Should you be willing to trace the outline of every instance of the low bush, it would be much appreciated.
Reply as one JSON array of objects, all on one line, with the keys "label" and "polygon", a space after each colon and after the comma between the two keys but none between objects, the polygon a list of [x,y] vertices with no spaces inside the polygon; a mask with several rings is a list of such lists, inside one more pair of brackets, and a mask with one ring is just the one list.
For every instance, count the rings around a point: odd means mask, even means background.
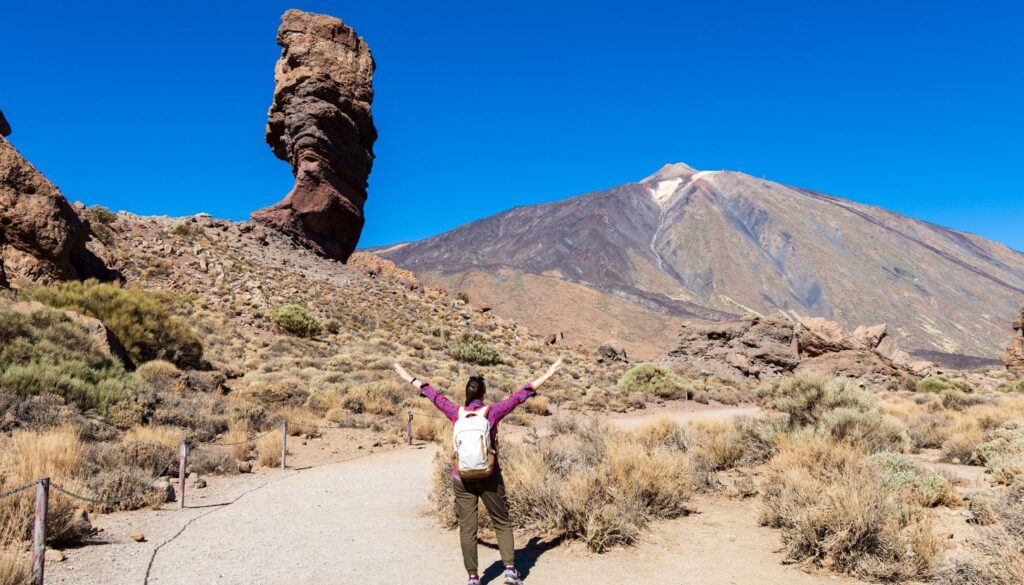
[{"label": "low bush", "polygon": [[977,446],[974,454],[978,461],[984,465],[994,481],[1003,484],[1012,484],[1024,476],[1024,421],[1012,421],[986,434],[985,441]]},{"label": "low bush", "polygon": [[21,396],[29,396],[53,393],[86,412],[94,410],[103,415],[113,405],[125,399],[139,382],[120,363],[98,352],[85,329],[60,312],[47,309],[25,314],[0,310],[0,387]]},{"label": "low bush", "polygon": [[828,377],[815,374],[803,374],[771,383],[760,388],[757,393],[766,407],[787,414],[792,428],[799,428],[816,425],[821,418],[830,410],[842,408],[865,412],[875,409],[875,405],[871,395],[854,381],[846,378]]},{"label": "low bush", "polygon": [[257,458],[260,463],[267,467],[275,467],[281,464],[281,437],[280,433],[269,433],[256,441],[255,446]]},{"label": "low bush", "polygon": [[971,509],[982,508],[984,519],[980,521],[976,511],[975,521],[985,526],[985,531],[967,543],[971,554],[962,555],[953,561],[952,565],[938,576],[935,581],[938,585],[1017,585],[1024,582],[1024,494],[1024,487],[1016,486],[1006,493],[998,496],[990,495],[972,498]]},{"label": "low bush", "polygon": [[457,341],[449,345],[448,352],[451,357],[459,361],[485,366],[494,365],[502,363],[501,355],[497,349],[487,341],[483,335],[476,333],[463,333]]},{"label": "low bush", "polygon": [[929,376],[918,381],[915,387],[916,392],[942,394],[953,391],[968,392],[972,391],[969,385],[959,381],[952,381],[946,378],[939,376]]},{"label": "low bush", "polygon": [[892,451],[903,453],[911,451],[911,441],[905,425],[897,419],[883,414],[876,410],[866,411],[843,407],[825,412],[818,424],[819,432],[839,441],[843,441],[860,448],[869,453]]},{"label": "low bush", "polygon": [[656,396],[665,399],[671,399],[683,397],[687,390],[685,382],[677,375],[667,368],[653,363],[648,363],[636,366],[627,371],[618,381],[618,387],[627,392],[640,392]]},{"label": "low bush", "polygon": [[162,360],[153,360],[140,365],[136,371],[137,375],[150,385],[156,392],[164,392],[177,388],[183,377],[183,372],[172,363]]},{"label": "low bush", "polygon": [[311,338],[321,334],[321,325],[318,319],[309,311],[303,307],[293,304],[283,306],[275,310],[271,316],[272,323],[279,329],[289,334],[299,337]]},{"label": "low bush", "polygon": [[961,499],[946,476],[932,470],[926,470],[902,454],[890,452],[880,452],[868,458],[869,463],[880,468],[883,473],[883,483],[887,489],[894,491],[924,507],[933,507],[941,505],[955,507],[960,505]]},{"label": "low bush", "polygon": [[884,472],[865,458],[862,451],[850,445],[804,431],[784,443],[768,465],[764,483],[762,523],[780,530],[790,560],[826,567],[864,579],[884,581],[902,581],[927,578],[933,573],[942,549],[941,541],[931,530],[930,523],[922,508],[886,488]]},{"label": "low bush", "polygon": [[164,359],[184,368],[199,368],[203,366],[203,346],[198,336],[184,320],[172,314],[173,298],[167,294],[124,288],[90,279],[86,281],[71,281],[25,290],[24,296],[54,307],[69,310],[98,319],[111,329],[124,346],[133,362],[140,364],[155,359]]}]

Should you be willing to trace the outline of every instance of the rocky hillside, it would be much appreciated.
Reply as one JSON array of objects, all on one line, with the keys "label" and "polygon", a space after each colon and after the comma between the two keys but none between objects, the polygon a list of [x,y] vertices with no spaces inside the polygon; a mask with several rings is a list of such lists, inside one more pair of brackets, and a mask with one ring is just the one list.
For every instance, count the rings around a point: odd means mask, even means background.
[{"label": "rocky hillside", "polygon": [[673,347],[681,318],[723,319],[746,314],[826,317],[851,329],[864,323],[887,323],[897,344],[910,350],[997,357],[1004,347],[1011,320],[1024,298],[1024,254],[987,240],[881,209],[735,172],[696,170],[684,164],[673,164],[640,181],[543,205],[515,208],[425,240],[379,250],[382,255],[415,272],[427,282],[467,292],[472,299],[489,304],[530,325],[593,344],[613,335],[641,354]]}]

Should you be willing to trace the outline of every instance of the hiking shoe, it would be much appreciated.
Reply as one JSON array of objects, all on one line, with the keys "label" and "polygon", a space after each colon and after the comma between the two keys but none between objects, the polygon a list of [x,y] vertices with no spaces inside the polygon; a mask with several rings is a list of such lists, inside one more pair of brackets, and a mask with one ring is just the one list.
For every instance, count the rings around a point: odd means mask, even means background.
[{"label": "hiking shoe", "polygon": [[467,584],[468,585],[480,585],[480,578],[476,576],[472,576],[474,577],[469,577]]},{"label": "hiking shoe", "polygon": [[515,568],[508,567],[505,571],[504,576],[504,585],[523,585],[518,572]]}]

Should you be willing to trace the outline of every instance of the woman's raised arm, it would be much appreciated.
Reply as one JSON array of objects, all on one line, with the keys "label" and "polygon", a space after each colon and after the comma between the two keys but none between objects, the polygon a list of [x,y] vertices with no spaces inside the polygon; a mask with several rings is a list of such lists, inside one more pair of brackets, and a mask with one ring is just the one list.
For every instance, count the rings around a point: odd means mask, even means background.
[{"label": "woman's raised arm", "polygon": [[534,381],[531,383],[534,390],[538,389],[543,384],[562,367],[562,361],[560,357],[546,372]]}]

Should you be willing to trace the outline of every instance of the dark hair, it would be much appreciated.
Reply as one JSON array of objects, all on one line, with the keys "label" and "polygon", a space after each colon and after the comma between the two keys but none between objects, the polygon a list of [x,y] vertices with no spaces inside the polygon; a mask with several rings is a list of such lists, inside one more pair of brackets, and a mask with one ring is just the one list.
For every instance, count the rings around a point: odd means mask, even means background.
[{"label": "dark hair", "polygon": [[483,376],[475,375],[471,375],[466,385],[466,394],[465,405],[467,406],[475,400],[483,400],[486,392],[486,385]]}]

